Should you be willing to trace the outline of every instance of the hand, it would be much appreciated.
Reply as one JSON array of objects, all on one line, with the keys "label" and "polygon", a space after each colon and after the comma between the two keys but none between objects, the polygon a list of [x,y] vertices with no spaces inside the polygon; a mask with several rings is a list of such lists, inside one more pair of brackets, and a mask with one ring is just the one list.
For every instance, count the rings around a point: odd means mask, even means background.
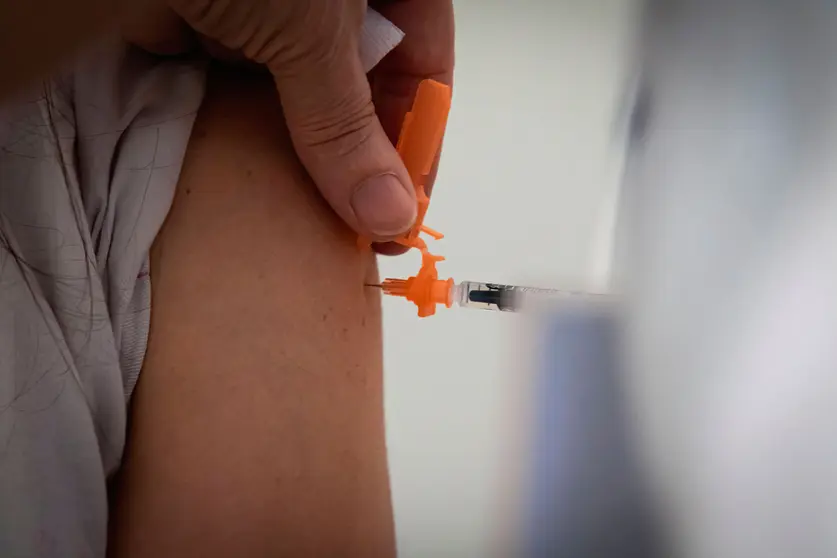
[{"label": "hand", "polygon": [[[427,76],[450,84],[453,66],[453,23],[452,0],[396,0],[373,2],[374,7],[406,32],[405,40],[371,74],[372,88],[360,65],[357,43],[366,7],[365,0],[171,0],[157,6],[126,32],[128,39],[153,52],[172,55],[189,49],[194,43],[194,31],[229,50],[242,53],[247,59],[266,66],[274,77],[297,154],[325,198],[353,230],[375,240],[388,240],[409,228],[415,219],[416,205],[412,184],[393,146],[405,114],[409,109],[419,81]],[[392,253],[392,247],[383,244],[381,252]]]}]

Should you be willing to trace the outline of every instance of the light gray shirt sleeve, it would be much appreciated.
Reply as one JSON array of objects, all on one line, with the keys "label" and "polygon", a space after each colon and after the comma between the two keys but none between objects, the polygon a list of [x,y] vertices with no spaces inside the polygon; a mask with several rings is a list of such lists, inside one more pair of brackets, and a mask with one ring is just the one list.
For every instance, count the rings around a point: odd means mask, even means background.
[{"label": "light gray shirt sleeve", "polygon": [[135,384],[145,350],[149,322],[150,294],[147,259],[150,247],[169,210],[193,122],[203,94],[204,73],[200,63],[162,61],[114,40],[104,42],[64,73],[40,84],[0,110],[0,553],[4,558],[58,556],[104,556],[106,541],[107,513],[107,478],[118,468],[125,440],[126,402]]}]

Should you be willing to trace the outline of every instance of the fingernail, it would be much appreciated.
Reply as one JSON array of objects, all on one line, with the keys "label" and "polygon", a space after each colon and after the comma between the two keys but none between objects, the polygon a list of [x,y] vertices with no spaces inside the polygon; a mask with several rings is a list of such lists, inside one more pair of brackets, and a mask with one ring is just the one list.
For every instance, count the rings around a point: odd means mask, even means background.
[{"label": "fingernail", "polygon": [[351,203],[358,220],[371,233],[383,237],[396,235],[409,229],[415,221],[417,209],[416,200],[408,192],[395,175],[391,174],[382,174],[367,179],[359,185],[353,195]]}]

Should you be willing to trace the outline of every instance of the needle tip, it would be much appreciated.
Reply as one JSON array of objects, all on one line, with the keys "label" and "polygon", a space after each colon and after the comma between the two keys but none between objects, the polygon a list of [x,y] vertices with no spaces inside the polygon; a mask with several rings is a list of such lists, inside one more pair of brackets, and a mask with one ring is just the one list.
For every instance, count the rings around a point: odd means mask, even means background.
[{"label": "needle tip", "polygon": [[366,287],[382,288],[383,286],[380,284],[365,284]]}]

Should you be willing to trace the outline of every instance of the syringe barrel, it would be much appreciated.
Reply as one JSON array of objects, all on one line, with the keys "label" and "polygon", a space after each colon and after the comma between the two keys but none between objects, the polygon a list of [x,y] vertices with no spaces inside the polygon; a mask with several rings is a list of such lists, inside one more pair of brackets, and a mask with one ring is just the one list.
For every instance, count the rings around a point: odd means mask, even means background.
[{"label": "syringe barrel", "polygon": [[463,307],[470,308],[516,312],[528,308],[535,308],[544,304],[553,304],[558,301],[577,302],[601,302],[606,299],[604,295],[572,291],[469,281],[463,281],[454,287],[453,295],[454,303]]}]

